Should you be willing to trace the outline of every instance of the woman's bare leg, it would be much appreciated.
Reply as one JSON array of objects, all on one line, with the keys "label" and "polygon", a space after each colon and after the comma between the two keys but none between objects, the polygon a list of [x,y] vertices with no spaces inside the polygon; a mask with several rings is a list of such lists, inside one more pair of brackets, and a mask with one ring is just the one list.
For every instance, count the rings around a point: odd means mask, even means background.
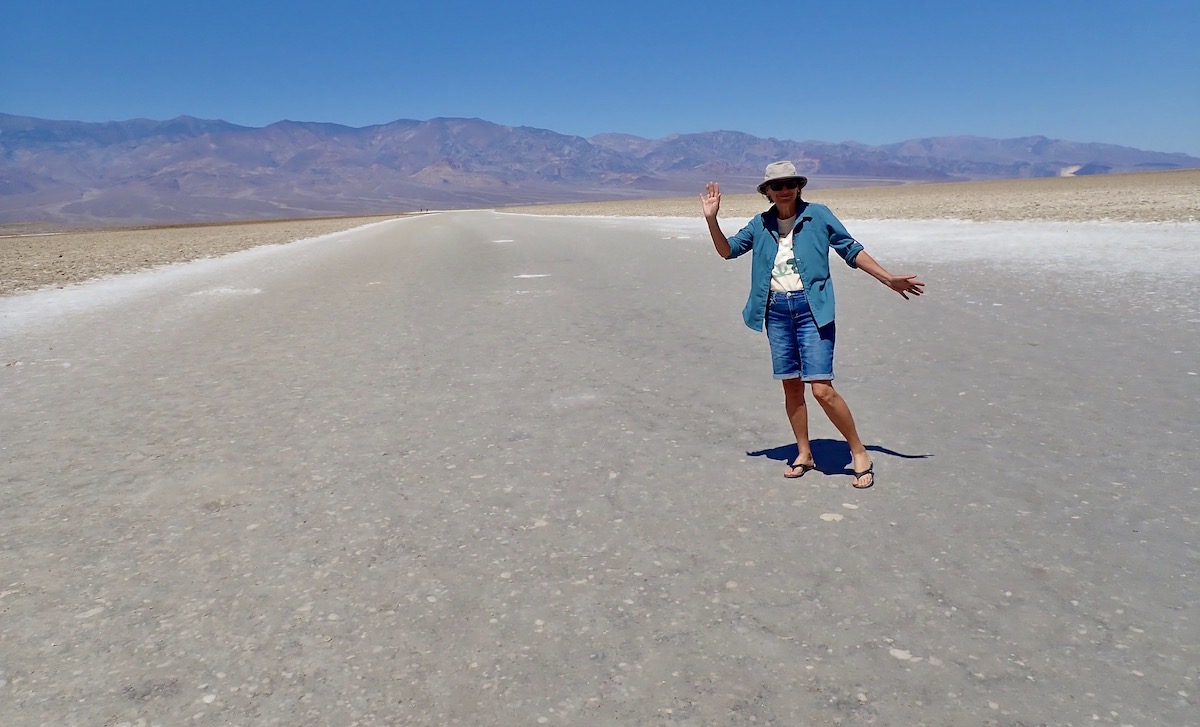
[{"label": "woman's bare leg", "polygon": [[[831,381],[811,381],[813,394],[830,420],[846,440],[852,455],[852,469],[856,472],[864,472],[871,467],[871,459],[857,432],[853,417],[847,403],[834,388]],[[873,482],[873,474],[855,477],[854,486],[861,488],[869,487]]]},{"label": "woman's bare leg", "polygon": [[797,442],[798,454],[794,462],[789,465],[785,475],[797,476],[803,473],[803,469],[797,465],[803,464],[811,467],[814,463],[809,437],[808,416],[804,390],[804,383],[800,378],[782,380],[785,397],[785,410]]}]

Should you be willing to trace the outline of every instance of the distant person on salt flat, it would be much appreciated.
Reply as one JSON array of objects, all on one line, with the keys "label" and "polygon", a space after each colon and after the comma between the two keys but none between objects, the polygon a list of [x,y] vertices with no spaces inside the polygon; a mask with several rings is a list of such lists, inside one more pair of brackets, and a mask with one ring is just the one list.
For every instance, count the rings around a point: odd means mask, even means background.
[{"label": "distant person on salt flat", "polygon": [[702,209],[717,253],[728,260],[752,251],[751,289],[742,315],[747,326],[758,331],[766,330],[773,361],[774,378],[782,381],[787,416],[797,440],[798,457],[786,467],[784,477],[797,478],[816,468],[810,444],[804,384],[808,382],[819,405],[846,440],[852,454],[853,486],[864,490],[875,482],[874,465],[859,436],[849,406],[832,385],[835,336],[834,293],[829,264],[829,250],[837,252],[850,267],[861,269],[904,297],[922,295],[924,284],[913,275],[893,275],[876,262],[848,232],[826,206],[800,200],[800,193],[808,178],[797,174],[791,161],[769,163],[758,189],[773,205],[755,217],[733,237],[726,238],[717,220],[720,204],[720,184],[710,181],[701,197]]}]

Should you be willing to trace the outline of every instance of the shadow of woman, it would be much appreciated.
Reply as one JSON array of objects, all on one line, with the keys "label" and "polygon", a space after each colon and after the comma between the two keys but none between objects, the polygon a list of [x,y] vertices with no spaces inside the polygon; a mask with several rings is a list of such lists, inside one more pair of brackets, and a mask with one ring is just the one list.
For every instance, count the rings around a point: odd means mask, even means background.
[{"label": "shadow of woman", "polygon": [[[818,470],[824,474],[853,474],[851,467],[852,458],[848,444],[842,440],[824,439],[813,439],[811,443],[814,459]],[[747,456],[762,457],[783,462],[793,462],[798,453],[797,446],[793,443],[768,449],[746,452]],[[877,445],[869,445],[865,447],[869,451],[904,459],[921,459],[933,457],[933,454],[908,454],[899,452]]]}]

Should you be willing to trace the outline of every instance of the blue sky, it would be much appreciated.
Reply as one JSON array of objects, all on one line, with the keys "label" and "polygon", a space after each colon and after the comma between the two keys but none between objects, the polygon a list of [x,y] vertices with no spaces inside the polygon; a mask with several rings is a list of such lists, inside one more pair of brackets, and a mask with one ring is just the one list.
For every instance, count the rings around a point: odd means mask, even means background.
[{"label": "blue sky", "polygon": [[17,115],[95,121],[192,115],[259,127],[281,119],[334,122],[354,126],[445,116],[479,117],[502,124],[534,126],[581,136],[617,131],[648,137],[723,129],[786,139],[886,143],[927,136],[966,134],[1004,138],[1031,135],[1200,154],[1200,3],[1193,0],[886,1],[764,2],[647,0],[466,2],[461,0],[366,2],[258,1],[5,0],[0,27],[0,111]]}]

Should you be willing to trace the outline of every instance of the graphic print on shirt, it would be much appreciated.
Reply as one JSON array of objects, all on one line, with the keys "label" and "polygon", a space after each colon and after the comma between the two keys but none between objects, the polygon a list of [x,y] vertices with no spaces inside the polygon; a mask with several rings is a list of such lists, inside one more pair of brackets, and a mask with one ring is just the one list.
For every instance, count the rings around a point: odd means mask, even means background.
[{"label": "graphic print on shirt", "polygon": [[798,261],[794,256],[782,261],[777,260],[776,264],[772,272],[772,277],[777,278],[781,278],[790,275],[800,276],[800,271],[798,265]]},{"label": "graphic print on shirt", "polygon": [[780,236],[778,249],[771,275],[771,289],[778,291],[796,291],[804,288],[800,272],[799,262],[794,253],[792,245],[792,234]]},{"label": "graphic print on shirt", "polygon": [[793,243],[796,232],[802,229],[806,223],[811,221],[813,217],[807,216],[802,217],[798,225],[793,226],[795,217],[778,220],[778,249],[771,275],[770,289],[775,291],[790,292],[802,290],[804,286],[799,265],[799,261],[794,254]]}]

